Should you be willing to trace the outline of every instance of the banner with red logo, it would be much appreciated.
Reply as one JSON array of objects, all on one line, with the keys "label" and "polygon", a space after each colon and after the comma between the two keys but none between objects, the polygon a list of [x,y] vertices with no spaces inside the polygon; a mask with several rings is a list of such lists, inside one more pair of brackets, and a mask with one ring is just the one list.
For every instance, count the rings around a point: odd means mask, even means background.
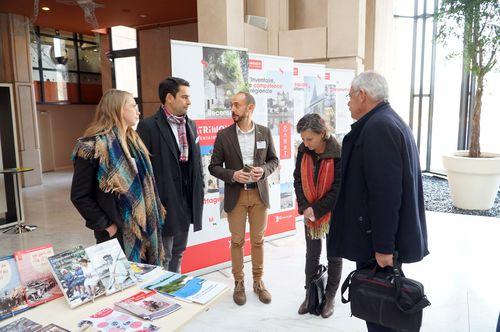
[{"label": "banner with red logo", "polygon": [[[239,91],[249,90],[256,99],[256,107],[254,111],[254,121],[271,129],[277,154],[280,158],[280,167],[268,178],[271,198],[266,236],[276,237],[289,235],[295,228],[295,202],[293,186],[294,153],[293,148],[294,134],[293,130],[295,121],[293,107],[293,60],[289,58],[248,54],[245,49],[186,42],[171,41],[172,75],[185,79],[190,83],[191,105],[187,113],[196,123],[199,139],[205,188],[203,218],[203,230],[189,233],[188,246],[184,254],[182,265],[182,273],[194,271],[205,272],[215,268],[224,267],[230,264],[230,235],[226,213],[223,208],[224,196],[224,182],[210,175],[208,169],[218,131],[232,124],[231,113],[231,97]],[[248,224],[244,250],[246,256],[250,254]]]}]

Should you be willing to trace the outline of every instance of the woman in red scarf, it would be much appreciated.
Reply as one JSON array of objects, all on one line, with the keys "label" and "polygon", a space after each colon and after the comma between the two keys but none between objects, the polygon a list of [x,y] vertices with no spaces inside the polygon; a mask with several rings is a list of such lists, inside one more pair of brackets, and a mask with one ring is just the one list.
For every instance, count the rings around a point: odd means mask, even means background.
[{"label": "woman in red scarf", "polygon": [[[341,146],[334,137],[330,134],[330,130],[324,119],[319,114],[307,114],[297,122],[297,131],[301,136],[303,143],[299,146],[294,174],[294,184],[297,200],[299,213],[304,215],[306,247],[306,264],[305,268],[306,280],[305,287],[307,292],[309,284],[318,270],[320,257],[323,243],[322,239],[328,234],[332,211],[339,191],[341,178],[341,162],[340,158]],[[342,259],[338,257],[328,257],[328,278],[325,299],[321,313],[322,318],[328,318],[333,314],[334,298],[340,282],[342,267]],[[308,313],[307,300],[307,294],[306,299],[300,306],[298,313],[303,314]]]}]

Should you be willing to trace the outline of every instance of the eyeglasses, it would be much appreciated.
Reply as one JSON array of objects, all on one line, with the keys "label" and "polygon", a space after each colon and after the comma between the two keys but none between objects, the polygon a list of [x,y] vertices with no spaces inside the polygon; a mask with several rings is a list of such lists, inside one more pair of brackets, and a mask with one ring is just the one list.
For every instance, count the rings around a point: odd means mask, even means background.
[{"label": "eyeglasses", "polygon": [[359,95],[360,90],[355,91],[353,93],[355,94],[348,93],[346,96],[346,98],[352,99],[353,96],[355,96]]}]

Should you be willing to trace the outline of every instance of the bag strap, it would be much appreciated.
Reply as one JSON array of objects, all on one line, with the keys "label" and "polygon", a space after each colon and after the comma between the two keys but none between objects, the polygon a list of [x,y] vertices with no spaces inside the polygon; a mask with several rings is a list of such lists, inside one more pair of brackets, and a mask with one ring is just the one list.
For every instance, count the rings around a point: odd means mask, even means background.
[{"label": "bag strap", "polygon": [[399,264],[397,260],[398,256],[398,252],[396,251],[393,257],[393,273],[394,277],[393,278],[396,291],[396,305],[400,311],[409,314],[415,313],[430,305],[430,303],[425,295],[416,303],[414,303],[408,308],[404,308],[401,304],[402,291],[401,282],[401,278],[405,276],[402,271],[400,263]]},{"label": "bag strap", "polygon": [[350,302],[350,293],[348,294],[348,298],[346,299],[344,298],[344,294],[346,290],[350,287],[350,284],[352,277],[353,274],[359,270],[354,270],[347,276],[341,287],[341,300],[343,304]]}]

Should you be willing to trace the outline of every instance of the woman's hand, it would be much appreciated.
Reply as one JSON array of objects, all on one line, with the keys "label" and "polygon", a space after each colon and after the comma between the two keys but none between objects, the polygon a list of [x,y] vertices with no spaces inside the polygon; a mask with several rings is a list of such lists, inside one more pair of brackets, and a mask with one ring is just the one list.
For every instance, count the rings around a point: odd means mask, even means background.
[{"label": "woman's hand", "polygon": [[117,224],[113,224],[111,225],[105,229],[108,232],[109,236],[110,237],[111,237],[115,236],[118,230],[117,226],[115,225]]},{"label": "woman's hand", "polygon": [[313,207],[307,207],[309,208],[305,209],[303,213],[304,217],[312,221],[315,221],[315,217],[314,212],[312,208]]}]

